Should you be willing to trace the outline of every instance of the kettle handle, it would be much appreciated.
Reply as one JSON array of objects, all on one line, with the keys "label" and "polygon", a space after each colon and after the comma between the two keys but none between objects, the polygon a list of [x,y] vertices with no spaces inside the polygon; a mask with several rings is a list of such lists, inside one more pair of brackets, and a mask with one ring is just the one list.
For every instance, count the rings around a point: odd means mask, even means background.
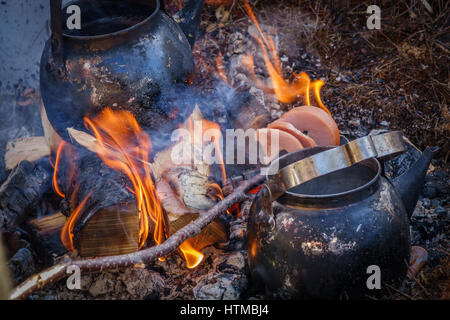
[{"label": "kettle handle", "polygon": [[62,51],[63,38],[62,35],[62,0],[50,0],[51,17],[51,42],[52,40],[51,46],[52,56],[54,60],[57,64],[61,65],[63,64]]},{"label": "kettle handle", "polygon": [[[198,28],[200,24],[200,18],[204,0],[188,0],[185,4],[183,8],[172,17],[179,26],[185,35],[192,48],[196,39],[196,33]],[[163,8],[164,6],[164,0],[160,0],[160,7]]]}]

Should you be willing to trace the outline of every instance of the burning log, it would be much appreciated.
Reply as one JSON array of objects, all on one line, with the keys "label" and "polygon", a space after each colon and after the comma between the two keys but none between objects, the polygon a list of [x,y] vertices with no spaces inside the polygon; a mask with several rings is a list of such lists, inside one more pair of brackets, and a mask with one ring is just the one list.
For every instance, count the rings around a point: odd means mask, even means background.
[{"label": "burning log", "polygon": [[81,256],[89,256],[96,255],[101,256],[125,253],[134,251],[138,249],[138,215],[133,194],[123,184],[126,177],[105,165],[95,153],[86,153],[81,156],[74,151],[74,147],[67,145],[62,151],[58,162],[55,167],[54,187],[64,198],[62,204],[64,213],[73,223],[63,231],[61,237],[65,246],[72,250],[76,248]]},{"label": "burning log", "polygon": [[51,181],[51,173],[43,166],[26,161],[22,161],[10,174],[6,181],[0,187],[0,231],[4,231],[11,230],[23,222],[33,208],[42,197],[46,191],[50,189]]},{"label": "burning log", "polygon": [[[221,190],[209,193],[210,186],[214,184],[203,172],[210,173],[205,164],[191,168],[191,159],[180,165],[172,162],[174,148],[160,152],[153,163],[148,162],[148,156],[151,146],[149,138],[140,128],[133,117],[126,112],[120,113],[107,110],[101,114],[102,119],[85,119],[87,126],[96,136],[73,129],[68,129],[70,136],[87,149],[93,152],[67,167],[70,173],[58,174],[59,151],[55,166],[55,173],[62,181],[66,181],[66,189],[58,192],[58,183],[54,183],[55,191],[67,199],[70,216],[62,235],[66,247],[72,250],[78,249],[82,256],[102,256],[136,251],[144,245],[148,235],[153,235],[155,244],[159,244],[172,232],[198,217],[205,210],[210,208],[220,197]],[[218,221],[197,238],[194,245],[190,243],[183,244],[180,248],[184,255],[189,251],[227,240],[227,235],[224,224]],[[162,208],[155,193],[150,172],[160,188],[169,186],[166,191],[171,189],[175,192],[165,192]],[[208,123],[197,110],[190,119]],[[96,171],[100,168],[100,175],[106,174],[107,182],[91,178],[97,175]],[[80,168],[79,173],[73,174],[73,168]],[[123,197],[118,195],[121,188]],[[181,141],[186,144],[191,141]]]},{"label": "burning log", "polygon": [[15,288],[10,295],[10,299],[24,299],[32,293],[49,285],[67,276],[66,270],[69,265],[77,265],[83,273],[92,272],[97,272],[108,269],[114,269],[122,267],[128,267],[149,262],[160,257],[163,257],[175,250],[187,239],[198,235],[204,227],[205,227],[229,208],[235,204],[247,199],[247,192],[260,185],[264,180],[263,176],[258,175],[244,182],[229,195],[206,212],[193,222],[185,226],[176,232],[160,245],[155,246],[139,251],[123,255],[80,260],[73,260],[68,258],[60,263],[33,276]]}]

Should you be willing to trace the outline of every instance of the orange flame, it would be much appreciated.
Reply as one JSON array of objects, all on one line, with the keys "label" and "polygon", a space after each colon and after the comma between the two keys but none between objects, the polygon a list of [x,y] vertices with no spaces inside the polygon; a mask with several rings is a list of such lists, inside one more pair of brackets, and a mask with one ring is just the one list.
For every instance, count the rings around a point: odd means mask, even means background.
[{"label": "orange flame", "polygon": [[181,251],[183,256],[186,261],[187,266],[190,270],[196,267],[200,264],[204,257],[204,255],[200,252],[195,249],[192,245],[190,239],[186,239],[179,247]]},{"label": "orange flame", "polygon": [[65,198],[65,194],[63,193],[59,187],[58,182],[58,174],[60,159],[62,151],[65,145],[65,141],[61,141],[59,145],[57,150],[56,157],[54,165],[53,165],[51,161],[50,162],[54,168],[54,171],[52,181],[52,185],[56,193],[63,198]]},{"label": "orange flame", "polygon": [[84,206],[92,193],[90,192],[75,209],[71,214],[65,224],[61,232],[60,237],[63,244],[68,250],[72,251],[74,250],[73,241],[73,230],[76,221]]},{"label": "orange flame", "polygon": [[260,36],[256,39],[262,49],[263,54],[266,67],[271,79],[273,89],[258,81],[254,72],[254,61],[253,57],[246,57],[243,64],[249,67],[254,78],[257,86],[266,91],[271,91],[275,93],[279,101],[285,103],[290,103],[294,101],[300,96],[306,105],[310,106],[310,88],[313,89],[314,96],[319,106],[331,116],[330,112],[321,101],[320,96],[320,90],[324,83],[322,80],[311,81],[309,77],[305,72],[295,73],[293,74],[294,78],[292,82],[288,82],[283,78],[283,74],[279,57],[273,38],[265,36],[247,0],[245,0],[244,3],[245,10],[251,19],[255,24]]},{"label": "orange flame", "polygon": [[145,244],[150,232],[150,219],[153,223],[153,238],[156,244],[160,244],[166,239],[167,233],[167,221],[156,193],[149,166],[142,165],[142,161],[148,162],[149,158],[149,154],[152,148],[150,139],[146,133],[141,129],[133,115],[127,111],[116,111],[106,108],[95,119],[84,118],[86,127],[92,131],[98,141],[97,148],[97,153],[106,165],[127,175],[132,185],[132,189],[136,198],[139,215],[139,249]]}]

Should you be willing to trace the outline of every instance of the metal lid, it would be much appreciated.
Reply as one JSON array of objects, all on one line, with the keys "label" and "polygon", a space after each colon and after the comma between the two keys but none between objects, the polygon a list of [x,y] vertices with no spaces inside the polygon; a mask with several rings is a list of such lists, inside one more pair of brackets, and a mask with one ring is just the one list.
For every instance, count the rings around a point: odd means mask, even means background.
[{"label": "metal lid", "polygon": [[395,156],[406,151],[407,147],[403,139],[403,134],[399,131],[394,131],[374,136],[366,136],[352,141],[348,143],[313,155],[286,166],[280,169],[274,174],[268,175],[267,172],[275,172],[274,168],[279,168],[278,158],[267,168],[262,170],[263,175],[265,172],[268,177],[267,185],[271,193],[272,200],[276,200],[288,190],[301,184],[321,176],[344,169],[366,160],[374,158],[383,159]]}]

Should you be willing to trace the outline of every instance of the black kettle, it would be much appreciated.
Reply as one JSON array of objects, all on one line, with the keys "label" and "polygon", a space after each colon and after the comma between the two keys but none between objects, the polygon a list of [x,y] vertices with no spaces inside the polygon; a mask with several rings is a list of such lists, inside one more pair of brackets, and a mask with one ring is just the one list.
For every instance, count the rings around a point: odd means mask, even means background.
[{"label": "black kettle", "polygon": [[[156,129],[173,121],[174,109],[162,108],[155,103],[162,89],[169,87],[178,82],[188,83],[194,73],[194,61],[191,47],[194,43],[196,30],[199,25],[203,0],[189,0],[181,11],[171,18],[164,10],[163,0],[78,0],[70,2],[62,9],[62,0],[51,0],[51,17],[52,35],[45,45],[40,64],[40,86],[42,99],[49,119],[58,134],[65,139],[69,138],[67,131],[68,126],[83,131],[83,116],[93,117],[105,107],[130,110],[142,125]],[[73,5],[79,6],[81,14],[81,29],[70,30],[66,25],[68,17],[67,8]]]},{"label": "black kettle", "polygon": [[[249,265],[255,286],[270,296],[280,298],[304,298],[335,299],[360,298],[377,293],[369,282],[374,269],[378,269],[381,286],[387,283],[396,284],[406,276],[410,252],[409,218],[413,211],[423,185],[426,172],[436,149],[428,148],[408,171],[393,181],[384,176],[381,163],[374,157],[370,157],[347,168],[329,173],[300,184],[297,177],[308,177],[323,169],[340,163],[338,148],[324,147],[313,147],[284,155],[274,162],[284,175],[282,184],[290,182],[297,186],[281,192],[277,190],[280,184],[270,184],[271,176],[260,190],[251,207],[249,215],[247,239]],[[344,161],[353,161],[355,157],[364,156],[366,150],[349,143],[341,148]],[[296,175],[295,169],[303,175]]]}]

